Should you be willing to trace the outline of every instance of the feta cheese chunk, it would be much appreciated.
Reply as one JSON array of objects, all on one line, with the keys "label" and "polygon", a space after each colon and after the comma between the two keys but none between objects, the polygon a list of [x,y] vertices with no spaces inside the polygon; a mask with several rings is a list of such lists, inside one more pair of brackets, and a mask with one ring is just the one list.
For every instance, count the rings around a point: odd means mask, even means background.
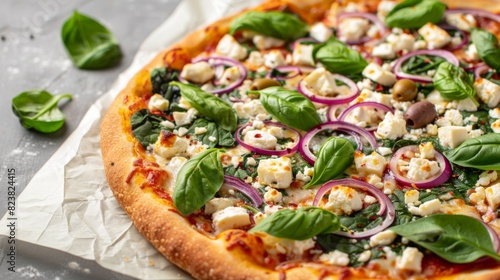
[{"label": "feta cheese chunk", "polygon": [[451,13],[447,15],[446,15],[445,19],[447,23],[460,29],[468,32],[472,31],[470,30],[478,25],[473,15],[469,14],[457,13]]},{"label": "feta cheese chunk", "polygon": [[331,265],[346,266],[349,264],[349,255],[343,252],[336,250],[333,251],[325,254],[322,254],[319,259],[321,261]]},{"label": "feta cheese chunk", "polygon": [[433,199],[422,204],[417,208],[418,207],[411,206],[408,208],[409,212],[415,215],[423,216],[427,216],[438,212],[441,206],[441,202],[437,199]]},{"label": "feta cheese chunk", "polygon": [[189,143],[187,140],[167,131],[162,131],[159,136],[157,141],[155,143],[153,149],[155,153],[161,157],[166,159],[170,159],[177,155],[181,155],[185,153],[188,147]]},{"label": "feta cheese chunk", "polygon": [[173,115],[175,123],[179,126],[181,126],[186,125],[191,123],[194,117],[193,115],[188,113],[189,112],[173,112],[172,116]]},{"label": "feta cheese chunk", "polygon": [[152,95],[149,101],[148,106],[149,110],[153,111],[157,110],[158,111],[164,111],[168,109],[169,105],[169,101],[161,96],[160,94],[156,94]]},{"label": "feta cheese chunk", "polygon": [[403,252],[401,257],[397,257],[396,260],[396,268],[400,269],[401,270],[405,270],[420,273],[422,270],[422,265],[423,253],[418,250],[417,248],[411,247],[407,247]]},{"label": "feta cheese chunk", "polygon": [[267,111],[266,110],[262,105],[259,99],[255,99],[248,102],[234,102],[233,107],[239,117],[246,118],[255,118],[258,114],[263,114],[267,115]]},{"label": "feta cheese chunk", "polygon": [[490,183],[495,181],[498,177],[498,173],[497,172],[493,170],[488,170],[490,171],[485,171],[480,174],[479,177],[478,181],[476,182],[476,186],[488,186]]},{"label": "feta cheese chunk", "polygon": [[265,36],[259,35],[255,35],[252,40],[255,46],[260,50],[264,50],[276,47],[280,47],[284,45],[286,43],[283,40]]},{"label": "feta cheese chunk", "polygon": [[488,111],[490,117],[493,118],[500,118],[500,108],[494,108]]},{"label": "feta cheese chunk", "polygon": [[386,167],[387,163],[386,159],[382,156],[375,152],[370,155],[365,156],[361,151],[355,151],[354,158],[356,169],[360,174],[366,176],[370,174],[374,174],[381,177]]},{"label": "feta cheese chunk", "polygon": [[389,1],[383,0],[382,2],[381,0],[377,7],[377,16],[383,21],[388,14],[397,4],[397,2],[395,1]]},{"label": "feta cheese chunk", "polygon": [[258,171],[258,180],[259,184],[272,186],[276,188],[288,188],[293,180],[291,161],[289,157],[282,157],[278,158],[274,158],[262,160],[259,163],[257,171]]},{"label": "feta cheese chunk", "polygon": [[283,56],[282,52],[278,50],[271,50],[270,52],[264,55],[265,62],[264,63],[265,66],[271,68],[276,68],[276,67],[285,65],[285,59]]},{"label": "feta cheese chunk", "polygon": [[409,132],[406,129],[406,122],[402,116],[396,112],[394,116],[390,111],[385,116],[384,120],[381,122],[379,124],[376,132],[379,137],[383,139],[389,139],[394,140],[403,136]]},{"label": "feta cheese chunk", "polygon": [[380,232],[370,237],[369,245],[373,248],[373,247],[382,246],[386,246],[392,244],[397,236],[398,235],[394,232],[390,230],[386,230],[381,232]]},{"label": "feta cheese chunk", "polygon": [[491,129],[494,131],[492,132],[499,133],[500,133],[500,119],[497,119],[496,121],[491,124]]},{"label": "feta cheese chunk", "polygon": [[239,44],[234,37],[229,34],[225,34],[221,39],[216,47],[216,53],[225,56],[238,60],[242,60],[246,58],[247,54],[247,49]]},{"label": "feta cheese chunk", "polygon": [[276,150],[277,138],[269,133],[265,132],[261,130],[252,130],[247,132],[244,136],[244,142],[247,144],[257,148],[269,150]]},{"label": "feta cheese chunk", "polygon": [[480,99],[490,107],[497,107],[500,102],[500,86],[486,79],[482,78],[478,78],[475,82],[474,84],[474,88],[475,88]]},{"label": "feta cheese chunk", "polygon": [[333,34],[332,30],[326,26],[326,25],[321,22],[320,22],[311,26],[310,32],[310,36],[320,42],[324,42],[328,40]]},{"label": "feta cheese chunk", "polygon": [[336,82],[333,74],[328,71],[325,68],[321,67],[317,68],[304,78],[303,82],[304,82],[306,87],[312,91],[315,94],[322,96],[335,96],[342,92],[342,88],[336,85]]},{"label": "feta cheese chunk", "polygon": [[312,56],[312,50],[313,52],[314,45],[313,45],[296,44],[292,55],[293,64],[296,65],[301,65],[310,66],[314,65],[314,64]]},{"label": "feta cheese chunk", "polygon": [[247,62],[256,68],[263,66],[265,61],[261,53],[257,51],[251,51],[249,57],[247,60]]},{"label": "feta cheese chunk", "polygon": [[235,199],[229,198],[214,198],[210,200],[205,204],[205,206],[204,211],[206,215],[210,215],[215,213],[216,212],[224,209],[228,207],[234,206],[236,202]]},{"label": "feta cheese chunk", "polygon": [[382,85],[387,86],[392,86],[396,81],[396,77],[392,72],[385,70],[379,65],[373,62],[366,66],[365,68],[362,72],[362,75]]},{"label": "feta cheese chunk", "polygon": [[391,44],[387,43],[383,43],[374,47],[372,51],[372,56],[373,56],[385,59],[392,59],[395,57],[395,53]]},{"label": "feta cheese chunk", "polygon": [[477,107],[474,103],[470,98],[466,98],[466,99],[459,100],[457,106],[457,110],[462,111],[474,112],[477,111]]},{"label": "feta cheese chunk", "polygon": [[466,140],[467,140],[467,129],[466,127],[456,126],[443,126],[445,127],[440,127],[438,130],[438,137],[441,145],[446,148],[456,148]]},{"label": "feta cheese chunk", "polygon": [[414,50],[415,43],[415,39],[412,35],[404,33],[399,34],[395,34],[391,33],[386,37],[386,41],[392,46],[394,52],[396,53],[401,51],[405,53],[410,52]]},{"label": "feta cheese chunk", "polygon": [[409,168],[407,174],[407,178],[414,181],[421,181],[426,180],[432,177],[437,174],[441,170],[437,162],[422,158],[411,158],[409,165]]},{"label": "feta cheese chunk", "polygon": [[224,71],[220,79],[220,83],[223,85],[228,85],[232,84],[238,80],[239,79],[240,79],[242,74],[237,66],[233,66],[226,69]]},{"label": "feta cheese chunk", "polygon": [[427,142],[419,144],[419,147],[420,157],[426,159],[433,159],[435,156],[435,151],[432,142]]},{"label": "feta cheese chunk", "polygon": [[405,193],[405,203],[408,204],[414,204],[418,201],[420,193],[418,192],[420,191],[414,190],[413,189],[406,192]]},{"label": "feta cheese chunk", "polygon": [[476,46],[474,44],[470,44],[465,51],[465,54],[467,58],[471,61],[476,62],[480,60],[480,58],[478,54]]},{"label": "feta cheese chunk", "polygon": [[448,44],[451,40],[451,36],[443,29],[436,25],[430,22],[429,22],[418,30],[418,32],[425,40],[429,49],[438,49],[443,47]]},{"label": "feta cheese chunk", "polygon": [[210,64],[204,61],[193,64],[187,64],[184,66],[180,75],[183,78],[194,83],[203,84],[209,81],[215,77],[214,71]]},{"label": "feta cheese chunk", "polygon": [[267,187],[264,196],[264,200],[269,203],[279,203],[282,199],[282,193],[273,188],[269,187]]},{"label": "feta cheese chunk", "polygon": [[356,190],[349,187],[341,186],[334,186],[331,190],[328,201],[323,208],[332,212],[338,215],[349,215],[354,212],[362,209],[363,203],[360,196]]},{"label": "feta cheese chunk", "polygon": [[492,209],[494,211],[497,209],[500,204],[500,183],[497,183],[485,189],[485,194],[488,204]]},{"label": "feta cheese chunk", "polygon": [[344,19],[340,22],[338,30],[342,31],[339,36],[340,41],[351,41],[358,40],[365,36],[370,26],[370,22],[368,20],[361,18],[352,17]]},{"label": "feta cheese chunk", "polygon": [[372,252],[370,250],[366,250],[364,251],[360,254],[359,255],[357,261],[360,262],[365,262],[369,261],[372,255]]},{"label": "feta cheese chunk", "polygon": [[448,120],[449,120],[452,125],[457,126],[462,126],[463,124],[463,117],[461,113],[458,110],[452,109],[445,111],[444,118]]},{"label": "feta cheese chunk", "polygon": [[251,224],[250,216],[245,208],[239,207],[235,207],[232,206],[225,208],[216,212],[212,215],[213,221],[214,226],[217,232],[221,232],[230,229],[234,229],[243,227]]}]

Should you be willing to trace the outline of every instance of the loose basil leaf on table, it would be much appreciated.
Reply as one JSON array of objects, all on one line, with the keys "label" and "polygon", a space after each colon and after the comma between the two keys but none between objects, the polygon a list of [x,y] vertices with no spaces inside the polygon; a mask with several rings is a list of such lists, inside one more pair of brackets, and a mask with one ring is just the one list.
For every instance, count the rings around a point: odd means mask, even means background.
[{"label": "loose basil leaf on table", "polygon": [[44,90],[32,90],[30,91],[23,92],[12,99],[12,109],[15,114],[20,120],[21,124],[28,129],[32,128],[43,133],[51,133],[60,129],[65,124],[65,116],[58,108],[59,101],[65,98],[72,99],[72,95],[68,94],[55,95],[55,96]]},{"label": "loose basil leaf on table", "polygon": [[214,121],[222,128],[228,131],[233,132],[237,129],[237,114],[230,105],[215,95],[206,92],[195,86],[178,82],[172,82],[169,84],[179,88],[182,96],[184,98],[202,115]]},{"label": "loose basil leaf on table", "polygon": [[361,73],[368,64],[366,60],[362,57],[360,53],[350,48],[346,45],[336,39],[330,39],[325,43],[316,45],[313,50],[313,59],[320,62],[328,71],[344,75],[356,75]]},{"label": "loose basil leaf on table", "polygon": [[433,77],[433,83],[435,87],[440,93],[443,98],[450,100],[460,100],[468,98],[473,101],[476,106],[480,105],[475,99],[476,92],[473,86],[474,80],[472,76],[468,75],[466,71],[460,67],[458,67],[446,61],[440,64],[437,69]]},{"label": "loose basil leaf on table", "polygon": [[455,263],[468,263],[476,260],[484,256],[488,256],[500,262],[500,256],[496,253],[489,233],[486,227],[478,220],[469,216],[459,215],[435,214],[406,224],[388,228],[393,232],[412,241],[446,260]]},{"label": "loose basil leaf on table", "polygon": [[354,149],[351,143],[347,139],[331,137],[321,145],[314,167],[314,174],[310,182],[303,187],[307,189],[314,186],[322,184],[340,175],[352,164],[354,157]]},{"label": "loose basil leaf on table", "polygon": [[160,133],[162,129],[165,130],[167,129],[160,124],[164,121],[167,120],[158,115],[153,114],[147,109],[143,109],[138,111],[131,116],[131,123],[132,133],[135,138],[139,141],[144,148],[147,148],[150,144],[154,144],[158,139]]},{"label": "loose basil leaf on table", "polygon": [[174,205],[182,215],[187,216],[199,209],[209,201],[219,190],[223,184],[224,180],[224,176],[223,167],[219,157],[220,150],[213,148],[205,151],[188,160],[181,168],[178,173],[173,196]]},{"label": "loose basil leaf on table", "polygon": [[449,161],[461,166],[485,170],[500,170],[500,133],[491,133],[474,138],[468,139],[455,149],[445,151],[444,154]]},{"label": "loose basil leaf on table", "polygon": [[498,72],[500,72],[500,44],[497,37],[493,34],[483,29],[479,28],[474,28],[471,32],[472,41],[476,47],[479,56],[486,64],[494,69]]},{"label": "loose basil leaf on table", "polygon": [[287,41],[291,41],[305,36],[308,32],[308,25],[297,16],[292,14],[276,11],[263,12],[255,11],[251,11],[240,16],[233,20],[230,26],[230,35],[240,30],[246,30],[255,32],[262,35],[280,39]]},{"label": "loose basil leaf on table", "polygon": [[265,232],[276,237],[297,240],[305,240],[320,234],[332,233],[338,231],[341,225],[337,216],[331,212],[317,207],[304,207],[296,210],[286,209],[280,210],[265,218],[248,232]]},{"label": "loose basil leaf on table", "polygon": [[78,68],[87,69],[101,69],[110,67],[115,65],[120,61],[122,54],[118,42],[110,31],[96,20],[78,12],[74,11],[73,15],[64,23],[61,34],[63,42],[73,62]]},{"label": "loose basil leaf on table", "polygon": [[290,127],[302,130],[307,131],[317,125],[321,124],[321,120],[317,113],[313,103],[307,98],[298,92],[285,89],[281,87],[270,87],[259,91],[250,91],[249,94],[259,94],[261,103],[268,113],[280,122]]},{"label": "loose basil leaf on table", "polygon": [[437,24],[441,21],[447,6],[440,1],[434,0],[406,0],[395,6],[388,14],[385,19],[385,24],[390,27],[396,27],[406,29],[419,28],[430,22]]}]

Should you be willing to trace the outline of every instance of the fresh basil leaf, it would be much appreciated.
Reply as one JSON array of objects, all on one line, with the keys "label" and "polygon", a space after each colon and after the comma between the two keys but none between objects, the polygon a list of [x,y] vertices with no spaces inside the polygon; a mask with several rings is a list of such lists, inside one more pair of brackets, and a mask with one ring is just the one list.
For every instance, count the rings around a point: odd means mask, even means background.
[{"label": "fresh basil leaf", "polygon": [[314,165],[314,174],[310,182],[303,187],[307,189],[314,186],[322,184],[342,174],[352,163],[354,159],[354,149],[351,143],[347,139],[331,137],[322,144],[318,153],[316,161]]},{"label": "fresh basil leaf", "polygon": [[317,207],[306,207],[295,210],[287,209],[280,210],[265,218],[248,232],[265,232],[276,237],[297,240],[305,240],[320,234],[332,233],[338,231],[340,228],[340,223],[338,217],[331,212]]},{"label": "fresh basil leaf", "polygon": [[152,70],[150,76],[152,87],[152,93],[161,95],[172,103],[173,99],[176,94],[180,94],[178,87],[173,86],[169,84],[172,81],[178,81],[179,71],[165,67],[160,67]]},{"label": "fresh basil leaf", "polygon": [[290,127],[306,131],[321,123],[321,119],[318,115],[314,106],[310,100],[298,92],[285,89],[281,87],[271,87],[258,91],[250,91],[249,94],[260,94],[260,100],[263,106],[271,116],[280,122]]},{"label": "fresh basil leaf", "polygon": [[483,29],[479,28],[474,28],[471,32],[472,41],[476,47],[479,56],[486,64],[494,69],[498,72],[500,72],[500,45],[497,37],[493,34]]},{"label": "fresh basil leaf", "polygon": [[230,35],[240,30],[246,30],[255,32],[262,35],[280,39],[287,41],[291,41],[305,36],[308,32],[308,27],[306,23],[301,20],[298,16],[292,14],[276,11],[269,11],[265,12],[255,11],[251,11],[240,16],[233,20],[230,26]]},{"label": "fresh basil leaf", "polygon": [[433,77],[433,83],[435,87],[440,93],[443,98],[450,100],[461,100],[466,98],[470,98],[478,107],[479,103],[474,99],[476,92],[473,86],[474,80],[469,76],[465,70],[450,63],[446,61],[440,64],[435,73]]},{"label": "fresh basil leaf", "polygon": [[182,215],[187,216],[199,209],[209,201],[218,192],[224,181],[224,176],[223,167],[219,155],[219,149],[209,149],[188,160],[181,168],[178,173],[173,196],[174,205]]},{"label": "fresh basil leaf", "polygon": [[202,115],[214,121],[222,128],[228,131],[233,132],[237,129],[237,115],[231,106],[215,95],[208,93],[195,86],[178,82],[171,82],[170,85],[177,86],[180,90],[183,97]]},{"label": "fresh basil leaf", "polygon": [[331,72],[350,76],[355,75],[359,75],[368,64],[366,60],[362,57],[360,53],[341,42],[335,39],[330,39],[325,43],[316,45],[313,50],[313,57],[315,61],[319,61],[327,70]]},{"label": "fresh basil leaf", "polygon": [[430,22],[438,24],[441,21],[447,6],[440,1],[434,0],[405,0],[394,7],[388,14],[385,19],[385,24],[390,27],[396,27],[406,29],[419,28]]},{"label": "fresh basil leaf", "polygon": [[[214,122],[209,121],[203,118],[198,118],[192,125],[188,130],[188,134],[193,135],[196,139],[201,140],[203,144],[207,145],[212,148],[218,145],[224,147],[231,147],[235,144],[234,134],[228,131],[221,128]],[[206,128],[208,132],[201,134],[196,134],[195,132],[196,128],[202,128],[200,127]],[[211,136],[217,139],[214,141],[210,141]]]},{"label": "fresh basil leaf", "polygon": [[122,54],[118,42],[108,29],[94,19],[78,12],[74,11],[73,15],[64,23],[61,34],[63,42],[73,62],[78,68],[87,69],[101,69],[110,67],[115,65],[120,61]]},{"label": "fresh basil leaf", "polygon": [[147,109],[143,109],[138,111],[131,116],[131,123],[132,133],[135,138],[139,141],[144,148],[147,148],[150,144],[154,144],[158,139],[161,130],[165,130],[167,129],[160,124],[164,121],[167,120],[158,115],[153,114]]},{"label": "fresh basil leaf", "polygon": [[67,94],[63,94],[54,96],[45,90],[32,90],[30,91],[23,92],[12,99],[12,109],[15,114],[20,120],[21,124],[28,129],[32,128],[43,133],[51,133],[60,129],[65,124],[65,116],[58,108],[58,102],[65,98],[71,99],[73,95]]},{"label": "fresh basil leaf", "polygon": [[461,166],[470,167],[485,170],[500,170],[500,133],[492,133],[473,138],[468,139],[455,149],[445,151],[444,154],[449,161]]},{"label": "fresh basil leaf", "polygon": [[406,238],[432,252],[446,260],[455,263],[468,263],[484,256],[488,256],[500,262],[500,256],[496,253],[488,231],[484,225],[478,220],[469,216],[457,215],[435,214],[406,224],[388,228],[401,236]]}]

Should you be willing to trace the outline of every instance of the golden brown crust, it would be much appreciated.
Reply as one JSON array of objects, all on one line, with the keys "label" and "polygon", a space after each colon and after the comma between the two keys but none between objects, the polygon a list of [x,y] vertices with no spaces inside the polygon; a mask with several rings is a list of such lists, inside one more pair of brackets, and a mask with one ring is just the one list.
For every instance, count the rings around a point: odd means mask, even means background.
[{"label": "golden brown crust", "polygon": [[[158,196],[154,185],[167,179],[169,173],[162,173],[160,168],[154,166],[154,159],[148,158],[136,140],[132,137],[129,119],[131,114],[147,106],[145,101],[151,93],[151,86],[149,82],[149,70],[167,64],[179,70],[196,55],[211,47],[227,32],[229,23],[234,16],[220,20],[187,36],[185,39],[162,52],[132,79],[124,90],[117,96],[103,120],[101,130],[101,145],[106,175],[110,186],[119,203],[145,238],[172,262],[188,272],[198,279],[281,279],[286,273],[286,279],[317,279],[323,276],[324,270],[301,267],[290,268],[281,272],[266,268],[266,254],[259,246],[260,238],[236,230],[227,232],[214,239],[201,234],[193,228],[190,222],[176,211],[168,195]],[[269,0],[253,10],[278,10],[287,7],[299,14],[308,22],[313,22],[323,16],[333,1],[311,0],[307,1],[293,0]],[[496,269],[437,278],[435,279],[499,279],[500,267]],[[465,3],[485,7],[478,3],[491,2],[486,0],[476,1]],[[147,182],[150,174],[155,174],[159,181]],[[341,274],[336,271],[336,275],[328,275],[328,279],[337,279]],[[500,10],[500,2],[494,6]],[[136,161],[142,157],[144,161]]]}]

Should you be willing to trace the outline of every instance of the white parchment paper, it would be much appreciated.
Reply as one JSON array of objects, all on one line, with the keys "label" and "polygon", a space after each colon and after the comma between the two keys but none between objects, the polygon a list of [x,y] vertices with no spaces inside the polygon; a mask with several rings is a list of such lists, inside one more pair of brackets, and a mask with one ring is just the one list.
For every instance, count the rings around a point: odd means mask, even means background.
[{"label": "white parchment paper", "polygon": [[[179,40],[194,30],[221,17],[232,14],[245,8],[259,4],[263,0],[183,0],[173,14],[147,38],[140,48],[131,66],[120,75],[110,90],[92,105],[75,131],[34,177],[17,200],[17,239],[64,251],[87,259],[94,260],[102,266],[134,277],[148,279],[188,279],[189,276],[171,264],[156,251],[137,231],[124,211],[120,208],[107,184],[103,168],[99,144],[99,131],[102,117],[114,98],[127,83],[133,75],[152,59],[159,51]],[[8,236],[7,227],[1,227],[0,234]],[[4,216],[1,224],[5,224],[8,216]]]}]

